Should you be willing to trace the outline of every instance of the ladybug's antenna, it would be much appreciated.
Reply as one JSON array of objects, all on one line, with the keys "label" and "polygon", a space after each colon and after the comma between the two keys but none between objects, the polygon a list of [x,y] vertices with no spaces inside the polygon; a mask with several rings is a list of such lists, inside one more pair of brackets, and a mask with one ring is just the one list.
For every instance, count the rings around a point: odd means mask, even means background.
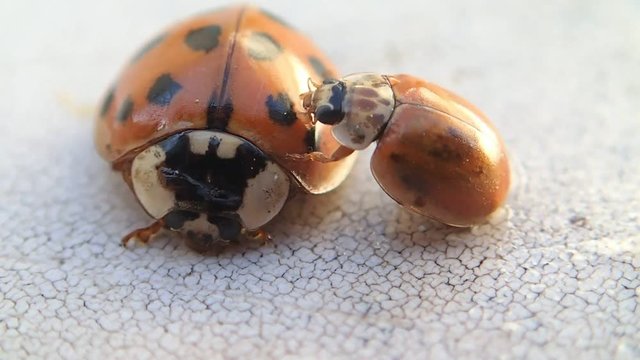
[{"label": "ladybug's antenna", "polygon": [[313,92],[314,91],[322,85],[315,82],[314,82],[312,78],[308,78],[307,84],[309,92]]},{"label": "ladybug's antenna", "polygon": [[302,101],[302,105],[305,111],[302,114],[305,116],[310,118],[311,124],[315,124],[315,118],[313,114],[314,109],[312,109],[312,99],[314,92],[322,85],[315,82],[310,78],[308,78],[307,83],[308,91],[299,95],[300,100]]}]

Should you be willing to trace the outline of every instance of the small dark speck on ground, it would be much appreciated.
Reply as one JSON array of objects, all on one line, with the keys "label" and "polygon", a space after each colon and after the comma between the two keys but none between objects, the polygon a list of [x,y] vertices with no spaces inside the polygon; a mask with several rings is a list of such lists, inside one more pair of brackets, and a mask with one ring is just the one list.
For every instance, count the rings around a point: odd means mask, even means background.
[{"label": "small dark speck on ground", "polygon": [[579,215],[575,215],[569,218],[569,220],[570,224],[575,225],[581,227],[586,227],[588,224],[588,220],[586,217]]}]

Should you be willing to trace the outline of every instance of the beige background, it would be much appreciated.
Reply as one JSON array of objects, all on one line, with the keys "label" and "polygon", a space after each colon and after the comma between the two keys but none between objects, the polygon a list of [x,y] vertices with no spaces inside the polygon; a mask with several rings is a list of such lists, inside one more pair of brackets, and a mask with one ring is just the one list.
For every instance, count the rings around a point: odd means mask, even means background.
[{"label": "beige background", "polygon": [[0,358],[233,358],[334,357],[381,358],[639,358],[640,238],[640,4],[636,1],[316,1],[258,1],[315,39],[343,71],[411,72],[461,93],[487,112],[502,132],[514,157],[520,181],[507,209],[491,224],[460,232],[407,214],[382,193],[368,172],[367,152],[341,189],[326,196],[295,199],[269,228],[275,237],[274,246],[244,248],[206,257],[193,253],[174,237],[162,236],[150,246],[126,250],[119,246],[120,235],[149,221],[124,184],[92,150],[90,114],[124,62],[137,47],[169,23],[217,4],[200,1],[3,1],[0,5],[0,117],[0,344]]}]

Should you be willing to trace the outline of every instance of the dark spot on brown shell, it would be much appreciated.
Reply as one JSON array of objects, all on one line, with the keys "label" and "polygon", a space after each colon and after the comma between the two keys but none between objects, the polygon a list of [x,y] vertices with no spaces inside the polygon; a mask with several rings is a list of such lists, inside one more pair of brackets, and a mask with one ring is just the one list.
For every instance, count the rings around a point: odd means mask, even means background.
[{"label": "dark spot on brown shell", "polygon": [[400,154],[391,152],[389,156],[390,160],[394,162],[399,163],[404,161],[402,156]]},{"label": "dark spot on brown shell", "polygon": [[221,27],[217,25],[208,26],[192,30],[187,34],[184,41],[192,50],[197,51],[203,51],[207,53],[216,48],[219,44],[219,37],[221,33]]},{"label": "dark spot on brown shell", "polygon": [[418,196],[425,196],[428,192],[428,185],[424,178],[423,174],[415,173],[415,169],[416,167],[414,163],[402,154],[392,152],[389,154],[389,158],[393,165],[394,170],[404,186],[408,189],[421,195]]},{"label": "dark spot on brown shell", "polygon": [[[399,177],[402,183],[410,190],[424,195],[428,194],[428,190],[426,182],[420,176],[416,174],[412,174],[408,173],[408,168],[402,168],[404,169],[402,173],[400,173]],[[406,163],[405,166],[409,166]]]},{"label": "dark spot on brown shell", "polygon": [[450,145],[446,143],[442,143],[438,145],[435,145],[429,149],[427,153],[432,157],[444,162],[455,162],[459,163],[463,161],[463,156],[460,152],[455,149]]},{"label": "dark spot on brown shell", "polygon": [[263,61],[275,59],[282,51],[282,49],[278,42],[270,35],[264,32],[254,32],[245,40],[245,44],[248,55],[255,60]]},{"label": "dark spot on brown shell", "polygon": [[285,93],[280,93],[274,96],[269,94],[265,102],[266,106],[267,106],[269,118],[279,125],[290,126],[294,124],[297,119],[297,115],[293,109],[293,104],[289,96]]},{"label": "dark spot on brown shell", "polygon": [[116,115],[116,120],[121,123],[125,122],[131,116],[133,111],[134,105],[132,98],[129,95],[123,102],[120,106],[118,111]]},{"label": "dark spot on brown shell", "polygon": [[175,94],[181,90],[182,86],[173,79],[169,74],[164,74],[159,76],[149,90],[147,96],[147,100],[151,103],[156,105],[165,106],[169,105]]}]

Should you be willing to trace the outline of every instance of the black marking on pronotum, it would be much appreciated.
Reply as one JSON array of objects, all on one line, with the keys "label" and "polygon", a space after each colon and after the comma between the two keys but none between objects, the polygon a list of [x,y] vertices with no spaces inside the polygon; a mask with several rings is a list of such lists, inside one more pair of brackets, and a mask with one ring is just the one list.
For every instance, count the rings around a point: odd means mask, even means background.
[{"label": "black marking on pronotum", "polygon": [[173,210],[163,217],[166,227],[172,230],[177,230],[182,229],[186,221],[192,221],[196,219],[200,216],[199,213],[187,210]]},{"label": "black marking on pronotum", "polygon": [[159,76],[149,90],[147,94],[147,100],[151,103],[162,106],[167,106],[171,101],[178,91],[182,90],[182,86],[178,83],[168,74],[164,74]]},{"label": "black marking on pronotum", "polygon": [[123,102],[120,106],[118,111],[116,115],[116,120],[121,123],[126,121],[131,115],[133,111],[134,105],[132,98],[129,95]]},{"label": "black marking on pronotum", "polygon": [[221,33],[221,27],[217,25],[212,25],[192,30],[187,34],[184,41],[192,50],[197,51],[203,51],[207,53],[216,48],[219,44],[219,37]]},{"label": "black marking on pronotum", "polygon": [[207,124],[209,129],[225,130],[229,122],[233,112],[233,105],[230,99],[225,99],[223,104],[218,103],[219,98],[217,93],[213,93],[209,101],[207,108]]},{"label": "black marking on pronotum", "polygon": [[134,56],[132,60],[132,62],[138,61],[141,58],[148,52],[154,48],[162,42],[166,38],[166,34],[160,34],[151,40],[140,49]]},{"label": "black marking on pronotum", "polygon": [[323,79],[327,79],[332,77],[333,76],[332,72],[330,72],[321,60],[314,56],[310,56],[308,59],[310,64],[314,70],[316,74],[322,78]]},{"label": "black marking on pronotum", "polygon": [[[226,208],[233,209],[238,207],[242,204],[242,199],[240,196],[207,184],[193,178],[187,173],[178,170],[162,167],[159,170],[166,182],[172,184],[173,189],[182,188],[188,188],[194,192],[201,200],[206,202],[209,205],[222,209]],[[193,207],[193,210],[201,209],[197,205]]]},{"label": "black marking on pronotum", "polygon": [[278,23],[288,28],[293,29],[293,27],[288,23],[278,16],[264,9],[260,9],[260,10],[264,15]]},{"label": "black marking on pronotum", "polygon": [[289,96],[285,93],[278,93],[276,96],[270,95],[267,98],[265,103],[268,109],[268,114],[271,119],[279,125],[290,126],[297,120],[297,116],[293,108],[293,104]]},{"label": "black marking on pronotum", "polygon": [[328,101],[328,104],[320,105],[315,111],[316,119],[322,123],[329,125],[334,125],[340,122],[344,118],[345,114],[342,108],[342,104],[344,99],[346,90],[344,82],[333,80],[324,80],[323,85],[333,84],[331,88],[331,95]]},{"label": "black marking on pronotum", "polygon": [[263,32],[254,32],[246,40],[245,45],[249,56],[254,59],[259,61],[272,60],[278,56],[283,51],[280,45],[270,34]]},{"label": "black marking on pronotum", "polygon": [[106,95],[101,107],[100,114],[101,117],[105,116],[109,110],[113,102],[115,89],[111,88]]},{"label": "black marking on pronotum", "polygon": [[254,178],[265,169],[267,162],[266,156],[252,144],[245,142],[239,145],[233,158],[220,158],[217,154],[217,150],[223,140],[215,136],[211,137],[207,151],[203,154],[196,154],[191,151],[188,133],[182,133],[171,137],[161,143],[166,155],[165,162],[159,170],[166,186],[174,192],[177,203],[181,210],[185,210],[213,215],[218,215],[222,212],[230,212],[237,211],[241,206],[244,192],[250,179]]}]

